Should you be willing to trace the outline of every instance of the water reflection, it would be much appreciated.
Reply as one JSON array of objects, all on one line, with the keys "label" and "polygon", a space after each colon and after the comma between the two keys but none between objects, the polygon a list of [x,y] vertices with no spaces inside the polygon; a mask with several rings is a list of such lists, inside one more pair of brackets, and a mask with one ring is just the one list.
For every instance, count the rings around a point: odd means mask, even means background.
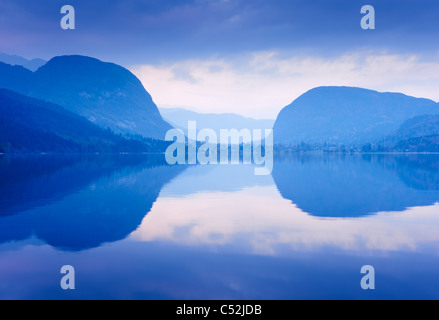
[{"label": "water reflection", "polygon": [[[354,223],[348,220],[336,223],[320,223],[307,217],[358,217],[387,212],[402,212],[409,208],[425,206],[435,213],[439,199],[439,156],[431,155],[394,156],[386,155],[336,155],[318,156],[291,154],[277,156],[272,176],[254,176],[252,166],[196,166],[190,167],[166,165],[163,156],[119,155],[0,157],[0,243],[26,239],[33,236],[57,248],[65,250],[81,250],[99,246],[103,243],[124,239],[142,224],[140,231],[133,236],[143,240],[171,239],[184,243],[236,243],[231,238],[246,238],[241,243],[257,243],[251,250],[272,252],[269,237],[275,245],[283,242],[302,243],[315,243],[314,233],[327,240],[339,232],[341,242],[360,233],[360,229],[369,224],[365,221]],[[389,220],[389,224],[376,224],[375,229],[393,228],[398,222],[381,216],[380,221]],[[161,191],[161,197],[152,214],[148,215]],[[185,170],[180,179],[173,179]],[[353,231],[345,234],[346,227]],[[373,241],[369,238],[362,245]],[[400,242],[410,245],[409,240]],[[416,216],[409,214],[410,220]],[[288,232],[292,229],[301,232]]]},{"label": "water reflection", "polygon": [[[125,155],[117,156],[86,156],[0,157],[0,298],[88,298],[192,299],[397,298],[437,298],[439,252],[438,155],[403,156],[379,155],[363,156],[312,156],[296,155],[280,156],[276,159],[272,176],[255,176],[253,166],[167,166],[162,157]],[[80,270],[77,289],[73,293],[59,290],[59,267],[64,264],[72,264]],[[365,292],[359,288],[359,269],[366,264],[374,265],[379,272],[379,291]]]},{"label": "water reflection", "polygon": [[126,155],[114,156],[34,156],[2,159],[0,166],[1,180],[0,189],[1,199],[0,242],[25,239],[34,236],[55,247],[65,250],[81,250],[98,246],[103,243],[122,239],[135,230],[152,206],[164,184],[168,182],[185,169],[181,166],[168,167],[162,157]]},{"label": "water reflection", "polygon": [[304,211],[312,215],[322,217],[357,217],[384,211],[401,211],[409,207],[431,205],[439,200],[439,155],[335,155],[319,156],[291,154],[279,157],[275,163],[273,177],[279,191],[284,198],[290,200]]},{"label": "water reflection", "polygon": [[[403,250],[414,251],[439,241],[439,204],[420,207],[413,207],[394,212],[379,211],[373,215],[351,218],[316,218],[282,197],[273,185],[248,186],[238,191],[229,192],[201,191],[182,197],[175,193],[171,184],[163,189],[160,197],[149,214],[145,217],[140,227],[131,234],[131,239],[138,241],[153,242],[158,241],[194,247],[208,247],[214,250],[222,250],[242,254],[253,254],[275,256],[288,256],[293,252],[301,251],[316,252],[323,249],[347,250],[353,252],[376,250],[386,252]],[[178,178],[183,183],[190,180],[190,171],[198,168],[190,168]],[[212,170],[219,176],[226,176],[228,170],[218,167]]]}]

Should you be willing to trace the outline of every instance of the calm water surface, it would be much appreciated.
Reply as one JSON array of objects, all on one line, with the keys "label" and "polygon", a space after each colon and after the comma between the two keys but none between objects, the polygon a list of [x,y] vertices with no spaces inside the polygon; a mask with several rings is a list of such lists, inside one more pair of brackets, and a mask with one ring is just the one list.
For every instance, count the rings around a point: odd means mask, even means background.
[{"label": "calm water surface", "polygon": [[[254,176],[254,166],[242,165],[194,166],[167,166],[161,156],[120,155],[46,156],[0,156],[0,299],[327,299],[394,299],[398,298],[439,299],[439,155],[334,155],[330,156],[290,155],[277,156],[271,176]],[[61,265],[73,265],[76,271],[76,290],[64,291],[60,288]],[[360,286],[362,265],[374,265],[376,272],[376,291],[363,291]]]}]

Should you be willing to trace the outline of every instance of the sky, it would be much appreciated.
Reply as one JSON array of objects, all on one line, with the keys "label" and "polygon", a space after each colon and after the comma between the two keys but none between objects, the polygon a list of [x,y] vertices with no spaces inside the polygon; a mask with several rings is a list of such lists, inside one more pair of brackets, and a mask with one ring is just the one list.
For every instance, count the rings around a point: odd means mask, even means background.
[{"label": "sky", "polygon": [[[313,87],[325,85],[359,86],[380,91],[395,91],[439,101],[439,1],[431,0],[189,0],[0,0],[0,52],[31,58],[49,59],[58,55],[81,54],[122,65],[138,76],[159,107],[182,107],[201,112],[233,112],[256,118],[274,118],[282,108]],[[376,16],[376,30],[363,30],[360,25],[362,5],[374,5]],[[62,5],[72,5],[75,9],[75,30],[63,30],[60,26]]]}]

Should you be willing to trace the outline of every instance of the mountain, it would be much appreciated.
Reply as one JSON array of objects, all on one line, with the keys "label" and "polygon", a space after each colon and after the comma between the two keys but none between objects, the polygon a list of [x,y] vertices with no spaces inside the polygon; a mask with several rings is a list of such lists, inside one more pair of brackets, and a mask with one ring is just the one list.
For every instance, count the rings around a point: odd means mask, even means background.
[{"label": "mountain", "polygon": [[32,71],[36,71],[38,68],[47,63],[48,62],[42,59],[35,59],[29,60],[20,56],[14,55],[10,55],[2,53],[0,53],[0,61],[7,64],[14,65],[23,66],[23,67]]},{"label": "mountain", "polygon": [[27,97],[5,89],[0,89],[0,152],[119,152],[145,152],[160,147],[161,142],[145,139],[139,140],[129,139],[113,133],[109,130],[103,129],[84,118],[57,105]]},{"label": "mountain", "polygon": [[391,137],[394,144],[393,150],[407,152],[439,152],[439,115],[425,115],[412,118],[403,123],[393,138]]},{"label": "mountain", "polygon": [[398,142],[392,149],[393,151],[406,152],[432,152],[439,153],[439,135],[433,135],[431,136],[425,136],[405,139]]},{"label": "mountain", "polygon": [[376,91],[358,88],[346,87],[318,87],[307,92],[286,107],[279,113],[274,126],[274,137],[275,143],[296,145],[301,143],[314,144],[325,144],[348,145],[369,143],[394,134],[405,121],[414,117],[427,114],[439,114],[439,105],[432,100],[411,97],[398,93],[381,93]]},{"label": "mountain", "polygon": [[0,87],[39,99],[60,105],[66,109],[85,117],[89,120],[103,128],[109,128],[117,133],[134,135],[163,140],[167,131],[172,128],[161,116],[151,97],[138,79],[128,70],[115,64],[103,62],[93,58],[81,56],[63,56],[53,58],[34,73],[22,67],[0,64]]},{"label": "mountain", "polygon": [[208,128],[214,130],[217,134],[219,136],[220,129],[251,129],[249,130],[258,129],[272,129],[275,120],[258,120],[251,118],[247,118],[237,114],[227,113],[223,114],[199,113],[181,108],[161,108],[160,111],[164,118],[170,123],[176,127],[182,129],[187,135],[187,129],[188,121],[197,121],[197,130]]},{"label": "mountain", "polygon": [[439,135],[439,115],[422,115],[410,119],[406,121],[401,125],[396,134],[397,140],[402,140],[411,138],[415,138],[428,136]]},{"label": "mountain", "polygon": [[8,89],[14,91],[25,94],[30,90],[34,77],[34,73],[30,71],[22,66],[16,65],[13,66],[2,62],[0,62],[0,88]]}]

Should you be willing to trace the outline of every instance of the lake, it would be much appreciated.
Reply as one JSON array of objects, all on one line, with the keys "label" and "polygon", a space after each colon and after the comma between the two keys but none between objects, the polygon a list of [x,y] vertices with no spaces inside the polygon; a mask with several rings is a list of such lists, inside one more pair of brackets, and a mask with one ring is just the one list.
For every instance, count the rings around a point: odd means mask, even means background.
[{"label": "lake", "polygon": [[[439,299],[439,155],[319,155],[277,154],[272,175],[256,176],[252,165],[168,166],[162,155],[56,155],[0,156],[0,299]],[[75,267],[75,290],[62,290],[60,269],[64,264]],[[376,290],[363,290],[360,285],[364,264],[375,267]]]}]

